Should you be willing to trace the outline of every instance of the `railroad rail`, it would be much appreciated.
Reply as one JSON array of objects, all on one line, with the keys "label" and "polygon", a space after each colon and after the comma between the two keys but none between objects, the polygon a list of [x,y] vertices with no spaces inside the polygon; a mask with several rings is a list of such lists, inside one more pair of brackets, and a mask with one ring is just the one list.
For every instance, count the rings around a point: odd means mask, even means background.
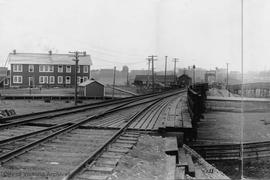
[{"label": "railroad rail", "polygon": [[[109,154],[103,151],[112,150],[124,153],[128,150],[124,148],[132,147],[136,142],[136,136],[139,133],[131,133],[127,132],[128,128],[137,118],[154,105],[160,106],[159,102],[164,99],[178,94],[182,92],[173,92],[156,97],[153,97],[139,101],[135,99],[104,111],[105,112],[99,112],[86,118],[75,121],[70,121],[47,128],[13,137],[0,141],[0,160],[2,165],[0,168],[1,175],[11,171],[17,173],[24,173],[23,169],[31,168],[36,173],[45,173],[47,178],[52,175],[47,173],[50,172],[60,173],[60,176],[65,176],[69,178],[75,175],[82,170],[84,171],[85,165],[96,167],[95,160],[100,157],[105,157]],[[122,126],[117,129],[102,130],[98,129],[89,130],[79,129],[82,125],[98,119],[108,115],[113,114],[126,109],[133,110],[129,112],[130,117],[123,122],[121,122]],[[108,148],[108,144],[115,144],[111,146],[118,147],[118,148]],[[123,149],[119,151],[119,141]],[[67,176],[66,176],[68,172],[72,172]]]},{"label": "railroad rail", "polygon": [[[106,102],[97,103],[93,103],[84,105],[76,106],[65,108],[53,110],[34,113],[22,115],[19,115],[11,117],[1,119],[1,122],[5,124],[0,124],[0,129],[3,129],[12,127],[29,123],[36,122],[38,121],[44,123],[42,122],[47,121],[49,125],[53,125],[59,123],[54,118],[60,117],[63,119],[64,116],[67,116],[73,114],[73,115],[80,114],[81,116],[82,112],[85,112],[87,116],[92,115],[88,112],[91,110],[94,112],[91,114],[95,114],[98,109],[102,112],[106,108],[108,109],[112,107],[110,106],[115,106],[115,107],[120,104],[130,104],[132,100],[134,102],[141,100],[158,96],[159,95],[163,96],[161,92],[157,94],[143,95],[134,97],[124,98],[120,100],[104,101]],[[51,123],[50,119],[53,119],[53,123]],[[61,119],[60,123],[62,123]]]},{"label": "railroad rail", "polygon": [[[150,94],[140,95],[129,97],[113,100],[109,100],[100,102],[92,103],[81,105],[68,107],[51,110],[38,112],[20,115],[18,115],[2,118],[0,122],[3,123],[12,121],[18,119],[33,117],[38,118],[47,118],[49,113],[52,113],[49,117],[57,116],[61,115],[65,115],[70,114],[76,112],[80,112],[91,109],[98,108],[121,103],[127,102],[133,99],[135,100],[138,99],[138,100],[144,98],[153,97],[155,96],[165,94],[163,93],[157,93],[153,94]],[[53,113],[56,113],[55,116]]]},{"label": "railroad rail", "polygon": [[[217,145],[197,145],[189,146],[192,148],[200,154],[201,156],[207,160],[213,160],[211,161],[220,160],[236,160],[240,159],[240,144],[219,144]],[[270,155],[270,141],[265,141],[261,142],[256,142],[244,143],[243,146],[243,158],[245,159],[252,158],[269,157]]]}]

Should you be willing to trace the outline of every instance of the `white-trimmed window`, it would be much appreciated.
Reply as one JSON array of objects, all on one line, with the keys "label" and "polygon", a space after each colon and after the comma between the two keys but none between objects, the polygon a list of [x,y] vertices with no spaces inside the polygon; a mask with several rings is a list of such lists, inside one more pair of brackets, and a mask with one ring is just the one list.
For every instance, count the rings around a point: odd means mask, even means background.
[{"label": "white-trimmed window", "polygon": [[69,65],[66,66],[66,71],[67,73],[71,73],[71,66]]},{"label": "white-trimmed window", "polygon": [[31,72],[34,72],[34,65],[29,65],[28,69],[30,73]]},{"label": "white-trimmed window", "polygon": [[13,77],[13,83],[20,84],[22,83],[22,76],[16,76],[18,75],[14,76]]},{"label": "white-trimmed window", "polygon": [[54,72],[54,65],[48,65],[49,71],[50,72]]},{"label": "white-trimmed window", "polygon": [[58,84],[62,84],[63,82],[63,76],[58,76],[57,80]]},{"label": "white-trimmed window", "polygon": [[83,67],[83,71],[84,73],[88,73],[88,66],[84,65]]},{"label": "white-trimmed window", "polygon": [[80,73],[80,65],[78,65],[77,68],[77,73]]},{"label": "white-trimmed window", "polygon": [[50,76],[50,80],[49,78],[50,82],[50,84],[54,84],[55,82],[55,77],[54,76]]},{"label": "white-trimmed window", "polygon": [[66,76],[65,79],[65,84],[71,84],[71,77],[70,76]]},{"label": "white-trimmed window", "polygon": [[39,65],[39,72],[54,72],[54,66],[52,65]]},{"label": "white-trimmed window", "polygon": [[39,84],[43,84],[44,82],[44,76],[39,76]]},{"label": "white-trimmed window", "polygon": [[61,73],[63,72],[63,65],[58,65],[58,72]]},{"label": "white-trimmed window", "polygon": [[23,70],[22,65],[22,64],[13,64],[13,72],[22,72],[22,68]]},{"label": "white-trimmed window", "polygon": [[48,82],[48,76],[39,76],[39,83],[42,84],[47,84]]},{"label": "white-trimmed window", "polygon": [[87,76],[83,76],[83,82],[84,82],[89,79],[88,78]]}]

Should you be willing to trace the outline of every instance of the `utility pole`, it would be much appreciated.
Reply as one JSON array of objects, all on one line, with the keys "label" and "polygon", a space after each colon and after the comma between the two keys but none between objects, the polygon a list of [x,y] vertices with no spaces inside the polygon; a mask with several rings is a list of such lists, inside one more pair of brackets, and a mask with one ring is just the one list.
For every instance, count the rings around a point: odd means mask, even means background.
[{"label": "utility pole", "polygon": [[167,68],[167,57],[169,56],[165,56],[165,70],[164,83],[166,89],[166,82]]},{"label": "utility pole", "polygon": [[195,77],[196,79],[195,74],[195,70],[196,66],[194,65],[192,66],[193,70],[193,87],[195,87],[196,82]]},{"label": "utility pole", "polygon": [[155,85],[154,72],[154,61],[155,59],[154,58],[158,56],[153,55],[148,57],[152,58],[151,59],[152,63],[152,91],[154,94],[155,90]]},{"label": "utility pole", "polygon": [[216,67],[215,72],[215,80],[217,84],[217,75],[218,67]]},{"label": "utility pole", "polygon": [[174,64],[174,83],[176,86],[176,63],[178,62],[178,58],[173,58]]},{"label": "utility pole", "polygon": [[127,86],[129,86],[129,70],[127,68]]},{"label": "utility pole", "polygon": [[227,79],[226,88],[228,92],[228,96],[230,97],[230,93],[228,87],[228,80],[229,82],[228,75],[228,70],[229,72],[228,67],[229,63],[225,63],[227,64]]},{"label": "utility pole", "polygon": [[68,52],[75,55],[72,55],[76,58],[72,60],[75,61],[75,90],[74,101],[76,107],[77,104],[77,90],[78,86],[77,83],[77,72],[78,68],[79,56],[82,55],[86,55],[86,52],[72,51],[74,52]]},{"label": "utility pole", "polygon": [[151,58],[146,58],[148,61],[148,65],[147,78],[147,89],[149,89],[149,80],[150,68]]},{"label": "utility pole", "polygon": [[112,99],[114,99],[115,85],[115,79],[116,71],[116,67],[114,65],[114,69],[113,80],[113,86]]}]

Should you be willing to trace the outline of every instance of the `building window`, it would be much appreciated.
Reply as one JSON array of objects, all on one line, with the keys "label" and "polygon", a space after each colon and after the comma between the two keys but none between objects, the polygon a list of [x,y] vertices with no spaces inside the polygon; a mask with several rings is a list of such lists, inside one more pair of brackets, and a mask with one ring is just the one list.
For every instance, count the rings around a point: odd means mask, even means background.
[{"label": "building window", "polygon": [[54,66],[52,65],[48,65],[49,71],[50,72],[54,72]]},{"label": "building window", "polygon": [[52,65],[39,65],[39,72],[54,72],[54,66]]},{"label": "building window", "polygon": [[65,84],[71,84],[71,80],[70,76],[66,76],[65,79]]},{"label": "building window", "polygon": [[88,77],[86,76],[84,76],[83,79],[84,82],[88,80]]},{"label": "building window", "polygon": [[43,84],[44,83],[44,79],[43,76],[39,76],[39,84]]},{"label": "building window", "polygon": [[83,66],[83,71],[84,73],[88,73],[88,66]]},{"label": "building window", "polygon": [[77,68],[77,73],[80,73],[80,65],[78,65]]},{"label": "building window", "polygon": [[47,84],[48,82],[48,76],[39,76],[39,83],[42,84]]},{"label": "building window", "polygon": [[55,77],[54,76],[50,76],[50,84],[54,84],[55,82]]},{"label": "building window", "polygon": [[22,72],[22,64],[13,64],[13,72]]},{"label": "building window", "polygon": [[63,76],[58,76],[58,80],[57,78],[58,82],[58,84],[62,84],[63,82]]},{"label": "building window", "polygon": [[63,66],[62,65],[58,65],[58,72],[61,73],[63,72]]},{"label": "building window", "polygon": [[34,65],[29,65],[29,70],[28,68],[29,72],[34,72]]},{"label": "building window", "polygon": [[66,72],[69,73],[71,72],[71,67],[72,66],[68,65],[66,67]]},{"label": "building window", "polygon": [[22,83],[22,76],[13,76],[13,83],[18,83],[16,84]]},{"label": "building window", "polygon": [[9,79],[7,77],[4,81],[4,85],[9,85]]}]

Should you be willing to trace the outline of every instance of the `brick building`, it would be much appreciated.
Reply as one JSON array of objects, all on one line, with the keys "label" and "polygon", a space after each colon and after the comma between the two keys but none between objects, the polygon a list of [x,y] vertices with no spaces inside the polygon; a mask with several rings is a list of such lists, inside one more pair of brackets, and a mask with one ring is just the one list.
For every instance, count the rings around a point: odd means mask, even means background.
[{"label": "brick building", "polygon": [[[10,77],[10,87],[69,87],[73,87],[75,83],[75,62],[73,61],[74,57],[69,54],[54,54],[50,51],[47,53],[17,53],[14,49],[13,53],[9,53]],[[89,79],[90,75],[90,67],[92,63],[90,56],[84,53],[84,55],[79,57],[79,64],[77,73],[78,79],[78,83],[81,83]]]}]

